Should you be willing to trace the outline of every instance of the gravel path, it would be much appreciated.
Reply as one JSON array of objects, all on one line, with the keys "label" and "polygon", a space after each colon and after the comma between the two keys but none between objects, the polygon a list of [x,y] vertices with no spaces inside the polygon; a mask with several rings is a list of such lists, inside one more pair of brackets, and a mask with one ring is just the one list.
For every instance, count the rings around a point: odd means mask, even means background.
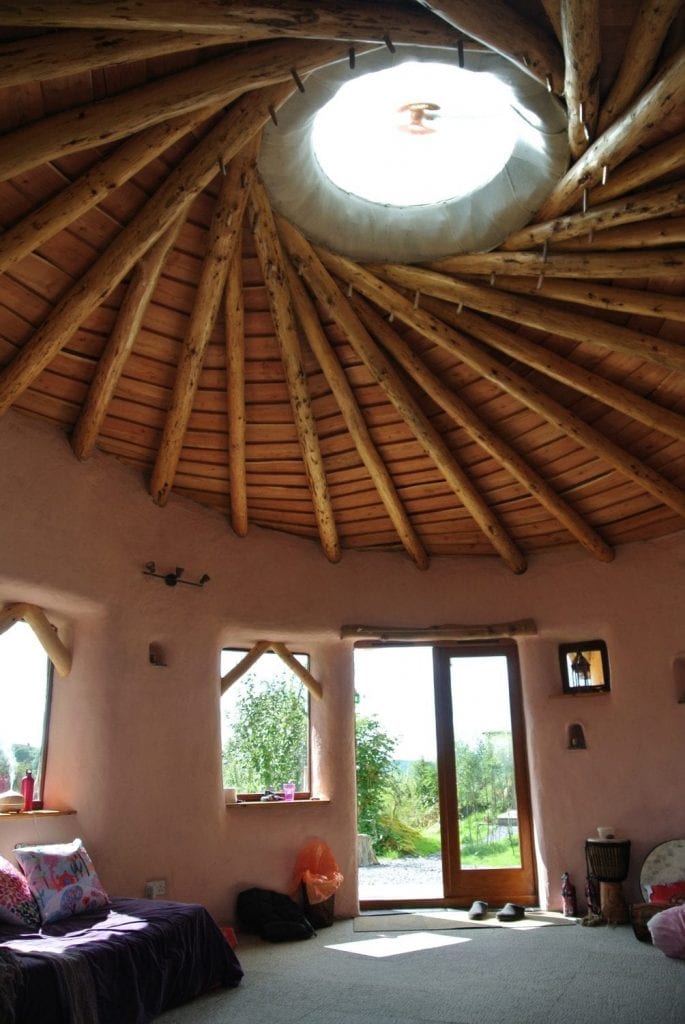
[{"label": "gravel path", "polygon": [[358,867],[359,893],[361,899],[391,898],[400,894],[406,898],[414,894],[417,899],[423,896],[433,897],[442,895],[442,867],[440,854],[434,854],[426,857],[416,857],[385,861],[374,865]]}]

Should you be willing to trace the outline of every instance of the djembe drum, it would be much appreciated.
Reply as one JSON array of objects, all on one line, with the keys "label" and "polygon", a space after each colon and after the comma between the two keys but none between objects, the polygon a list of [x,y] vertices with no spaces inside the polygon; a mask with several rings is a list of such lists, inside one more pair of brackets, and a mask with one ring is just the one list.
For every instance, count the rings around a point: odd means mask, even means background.
[{"label": "djembe drum", "polygon": [[588,838],[585,845],[587,875],[600,883],[600,905],[602,917],[611,925],[628,922],[628,909],[622,891],[622,883],[628,875],[631,844],[629,840],[604,840]]}]

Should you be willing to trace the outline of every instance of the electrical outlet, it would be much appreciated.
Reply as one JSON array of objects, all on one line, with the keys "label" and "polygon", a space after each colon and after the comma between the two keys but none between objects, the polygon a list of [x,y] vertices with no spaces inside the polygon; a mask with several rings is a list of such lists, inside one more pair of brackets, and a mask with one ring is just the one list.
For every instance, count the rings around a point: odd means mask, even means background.
[{"label": "electrical outlet", "polygon": [[163,879],[148,881],[144,887],[144,894],[146,898],[151,899],[157,898],[166,894],[166,881]]}]

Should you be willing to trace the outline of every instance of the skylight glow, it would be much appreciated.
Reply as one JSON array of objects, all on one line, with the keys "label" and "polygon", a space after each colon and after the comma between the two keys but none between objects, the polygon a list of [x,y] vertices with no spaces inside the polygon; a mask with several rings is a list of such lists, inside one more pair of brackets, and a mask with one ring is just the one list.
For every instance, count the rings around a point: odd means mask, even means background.
[{"label": "skylight glow", "polygon": [[510,88],[489,72],[476,73],[442,63],[410,61],[347,81],[315,117],[312,133],[312,147],[323,172],[341,189],[375,203],[398,206],[421,206],[465,196],[488,183],[505,165],[515,145],[520,120],[513,108]]}]

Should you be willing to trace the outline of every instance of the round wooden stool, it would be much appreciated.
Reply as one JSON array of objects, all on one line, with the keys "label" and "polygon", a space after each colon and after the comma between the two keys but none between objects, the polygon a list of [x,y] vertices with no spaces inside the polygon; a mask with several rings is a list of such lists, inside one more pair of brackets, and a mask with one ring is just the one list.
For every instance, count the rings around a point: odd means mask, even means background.
[{"label": "round wooden stool", "polygon": [[585,845],[587,873],[600,883],[600,905],[602,917],[610,924],[626,923],[629,918],[627,905],[623,896],[622,883],[628,875],[631,844],[629,840],[603,840],[588,838]]}]

